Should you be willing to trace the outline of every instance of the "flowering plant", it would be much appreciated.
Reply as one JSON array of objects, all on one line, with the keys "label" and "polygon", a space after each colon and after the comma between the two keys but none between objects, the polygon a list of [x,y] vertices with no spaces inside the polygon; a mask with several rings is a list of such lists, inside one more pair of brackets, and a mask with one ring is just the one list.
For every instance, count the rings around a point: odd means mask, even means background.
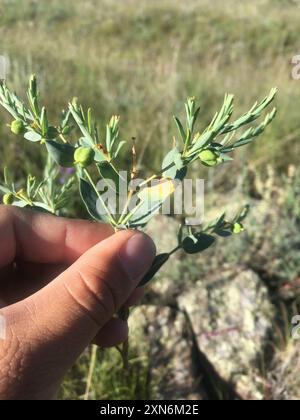
[{"label": "flowering plant", "polygon": [[[151,218],[160,210],[164,203],[175,191],[177,185],[183,181],[187,174],[187,168],[195,162],[210,167],[230,162],[232,158],[229,154],[236,149],[250,143],[262,133],[275,116],[276,108],[270,111],[259,125],[250,125],[258,119],[273,100],[276,94],[276,89],[272,89],[267,97],[260,102],[253,105],[249,111],[232,121],[234,96],[226,94],[220,111],[216,113],[209,125],[202,132],[196,129],[197,118],[200,110],[194,98],[189,98],[185,105],[186,119],[184,124],[175,116],[174,120],[178,131],[178,138],[174,139],[173,147],[165,157],[158,172],[144,180],[139,180],[136,164],[135,144],[132,148],[132,164],[130,168],[130,183],[125,179],[124,172],[120,172],[119,158],[126,142],[120,139],[119,124],[119,116],[113,116],[106,126],[105,135],[101,136],[91,109],[85,110],[79,104],[77,99],[73,99],[57,124],[51,124],[48,119],[46,108],[40,105],[39,95],[36,78],[31,76],[27,93],[28,104],[23,103],[9,88],[3,80],[0,85],[0,104],[6,109],[13,119],[10,125],[12,133],[47,150],[47,161],[42,179],[38,181],[36,177],[29,173],[24,187],[18,189],[5,168],[4,179],[0,185],[0,189],[3,194],[3,203],[59,215],[63,213],[77,183],[82,201],[91,219],[101,222],[109,223],[115,230],[124,229],[144,229]],[[228,236],[243,231],[243,223],[248,211],[247,205],[230,222],[223,214],[216,220],[204,226],[191,226],[185,219],[180,225],[178,235],[178,246],[168,252],[157,255],[150,270],[142,280],[142,286],[152,279],[173,253],[180,249],[189,254],[202,252],[213,244],[217,236]],[[107,190],[119,199],[119,205],[115,208],[106,200],[107,196],[95,181],[96,177],[104,182]],[[246,127],[244,131],[239,130]]]}]

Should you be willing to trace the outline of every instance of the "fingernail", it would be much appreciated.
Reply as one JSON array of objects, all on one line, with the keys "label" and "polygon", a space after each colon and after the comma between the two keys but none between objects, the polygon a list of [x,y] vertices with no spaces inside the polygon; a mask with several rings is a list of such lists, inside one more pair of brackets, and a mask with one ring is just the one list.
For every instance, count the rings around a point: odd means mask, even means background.
[{"label": "fingernail", "polygon": [[154,244],[152,240],[148,236],[141,233],[137,233],[129,239],[120,250],[119,255],[121,263],[129,278],[136,281],[140,280],[150,267],[156,254],[156,249]]}]

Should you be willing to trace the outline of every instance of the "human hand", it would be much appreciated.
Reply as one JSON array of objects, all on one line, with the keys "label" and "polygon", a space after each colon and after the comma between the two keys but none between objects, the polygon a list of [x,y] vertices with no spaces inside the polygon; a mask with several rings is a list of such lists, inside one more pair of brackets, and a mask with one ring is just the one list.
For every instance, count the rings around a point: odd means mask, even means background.
[{"label": "human hand", "polygon": [[78,220],[71,220],[22,210],[12,207],[0,206],[0,399],[48,399],[53,398],[65,374],[85,348],[92,342],[102,346],[113,346],[127,339],[128,329],[126,323],[113,317],[122,304],[133,304],[140,294],[140,290],[136,288],[139,282],[151,265],[155,255],[155,247],[151,239],[144,234],[131,231],[124,231],[114,234],[109,226]]}]

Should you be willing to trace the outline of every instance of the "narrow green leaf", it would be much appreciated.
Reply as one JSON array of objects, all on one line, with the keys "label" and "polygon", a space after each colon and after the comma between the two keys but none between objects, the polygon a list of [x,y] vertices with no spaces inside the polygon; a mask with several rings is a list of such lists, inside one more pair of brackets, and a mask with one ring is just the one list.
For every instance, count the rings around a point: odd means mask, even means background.
[{"label": "narrow green leaf", "polygon": [[144,286],[154,277],[161,268],[168,260],[170,256],[168,253],[164,253],[156,256],[153,262],[151,267],[139,284],[139,287]]},{"label": "narrow green leaf", "polygon": [[181,154],[177,148],[174,148],[166,155],[163,161],[162,166],[163,173],[162,174],[163,177],[175,180],[175,179],[182,180],[186,176],[187,170],[187,169],[182,160]]},{"label": "narrow green leaf", "polygon": [[249,213],[250,209],[250,207],[247,203],[247,205],[245,205],[245,207],[241,210],[236,219],[237,222],[241,222],[242,221],[246,218]]},{"label": "narrow green leaf", "polygon": [[49,139],[53,140],[57,138],[59,134],[57,130],[54,126],[49,126],[46,134],[46,138]]},{"label": "narrow green leaf", "polygon": [[193,145],[188,154],[191,155],[196,154],[203,148],[207,146],[212,142],[215,137],[216,133],[212,131],[207,131],[201,135],[196,141]]},{"label": "narrow green leaf", "polygon": [[184,129],[179,119],[175,116],[173,117],[176,124],[178,130],[180,134],[181,138],[183,142],[184,143],[186,139],[186,134]]},{"label": "narrow green leaf", "polygon": [[90,107],[87,112],[87,124],[89,132],[92,133],[93,122],[92,121],[92,110]]},{"label": "narrow green leaf", "polygon": [[219,158],[220,160],[221,158],[222,162],[229,162],[235,160],[229,156],[225,154],[221,154]]},{"label": "narrow green leaf", "polygon": [[47,135],[48,129],[48,120],[46,111],[45,107],[43,107],[41,113],[40,119],[40,123],[42,131],[42,135],[45,137]]},{"label": "narrow green leaf", "polygon": [[142,188],[137,194],[140,199],[148,202],[150,206],[158,202],[164,202],[168,197],[174,193],[177,185],[176,181],[169,179],[163,179],[159,181],[148,187]]},{"label": "narrow green leaf", "polygon": [[128,227],[131,228],[141,228],[145,227],[150,220],[156,215],[158,214],[162,203],[160,202],[156,202],[151,205],[146,201],[142,201],[139,203],[139,207],[138,209],[129,220],[128,223]]},{"label": "narrow green leaf", "polygon": [[112,141],[112,131],[110,126],[108,124],[106,127],[106,148],[109,153],[111,151]]},{"label": "narrow green leaf", "polygon": [[118,144],[117,148],[116,149],[113,154],[113,158],[117,158],[117,157],[119,154],[121,150],[124,146],[126,143],[126,141],[120,141]]},{"label": "narrow green leaf", "polygon": [[100,215],[97,209],[98,196],[93,188],[87,181],[82,178],[80,178],[79,183],[79,187],[80,193],[83,203],[84,203],[87,210],[91,217],[96,220],[99,221],[107,222],[109,220],[104,215]]},{"label": "narrow green leaf", "polygon": [[224,229],[220,228],[218,228],[213,231],[219,236],[224,238],[226,237],[230,237],[232,234],[233,233],[229,230]]},{"label": "narrow green leaf", "polygon": [[[37,205],[29,206],[31,205],[26,205],[22,208],[26,209],[36,212],[38,212],[48,214],[53,214],[50,210],[46,208],[41,206],[42,205]],[[42,202],[41,204],[43,204]]]},{"label": "narrow green leaf", "polygon": [[208,248],[215,242],[215,238],[213,236],[205,234],[206,233],[201,233],[193,235],[193,237],[189,236],[184,239],[182,243],[182,247],[185,252],[189,254],[192,254],[204,251]]},{"label": "narrow green leaf", "polygon": [[66,167],[72,167],[74,164],[74,153],[76,149],[72,146],[67,144],[62,144],[51,140],[47,140],[49,141],[46,141],[46,146],[49,153],[56,163],[61,166]]},{"label": "narrow green leaf", "polygon": [[162,179],[153,185],[142,189],[137,193],[137,197],[140,199],[140,203],[138,205],[138,210],[134,212],[132,216],[129,221],[130,227],[141,227],[145,225],[154,215],[158,214],[160,208],[163,204],[175,191],[178,183],[174,180],[168,179]]},{"label": "narrow green leaf", "polygon": [[119,189],[119,182],[120,180],[119,175],[113,168],[109,162],[105,161],[101,163],[97,164],[98,169],[100,174],[104,181],[105,180],[109,180],[108,184],[111,189],[112,185],[112,181],[114,185],[114,191],[118,191]]}]

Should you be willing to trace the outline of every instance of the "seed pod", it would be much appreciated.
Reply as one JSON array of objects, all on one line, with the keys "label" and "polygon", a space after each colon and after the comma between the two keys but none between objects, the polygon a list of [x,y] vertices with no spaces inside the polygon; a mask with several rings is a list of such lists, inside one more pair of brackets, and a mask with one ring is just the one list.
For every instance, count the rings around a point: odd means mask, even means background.
[{"label": "seed pod", "polygon": [[215,151],[208,149],[204,149],[206,150],[201,151],[198,156],[202,163],[206,166],[214,166],[218,164],[218,162],[219,154]]},{"label": "seed pod", "polygon": [[83,167],[87,167],[91,165],[93,163],[95,155],[95,151],[91,148],[87,147],[80,146],[82,147],[77,148],[74,154],[75,165],[76,164],[78,164],[82,166]]},{"label": "seed pod", "polygon": [[25,126],[23,122],[24,121],[18,120],[14,120],[11,124],[11,130],[14,134],[19,135],[20,135],[24,134],[26,130],[25,131]]},{"label": "seed pod", "polygon": [[233,232],[231,233],[238,234],[244,231],[244,228],[242,224],[237,222],[235,223],[234,223],[231,229],[232,231]]},{"label": "seed pod", "polygon": [[11,193],[6,193],[3,197],[3,203],[6,205],[12,205],[14,201],[14,195]]}]

